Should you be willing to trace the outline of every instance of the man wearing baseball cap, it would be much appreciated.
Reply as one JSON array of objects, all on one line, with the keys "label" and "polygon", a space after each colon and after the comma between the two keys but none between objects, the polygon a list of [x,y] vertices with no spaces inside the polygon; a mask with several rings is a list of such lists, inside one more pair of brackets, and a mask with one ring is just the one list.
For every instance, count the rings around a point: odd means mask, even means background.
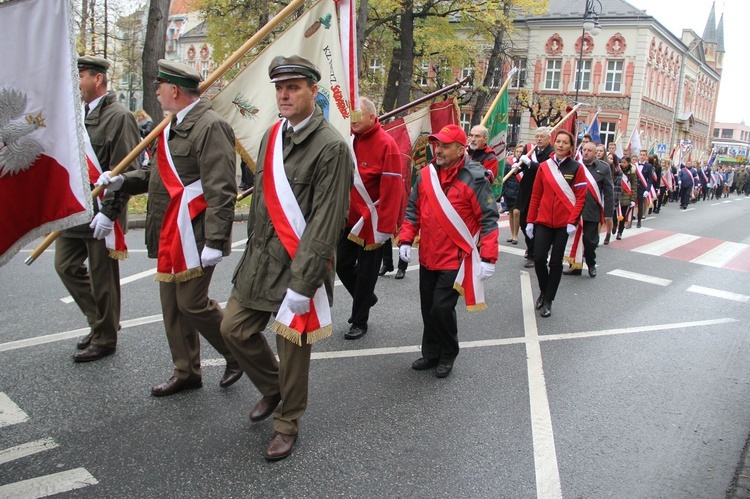
[{"label": "man wearing baseball cap", "polygon": [[451,373],[459,348],[455,308],[460,294],[465,297],[467,309],[471,311],[485,309],[483,281],[492,276],[498,256],[498,211],[484,167],[470,159],[466,153],[467,135],[458,125],[448,125],[429,137],[434,149],[434,162],[421,170],[409,200],[405,219],[399,235],[399,257],[408,262],[411,257],[411,245],[420,233],[419,261],[420,265],[420,301],[424,327],[422,339],[422,357],[411,364],[414,370],[424,370],[436,367],[436,377],[445,378]]}]

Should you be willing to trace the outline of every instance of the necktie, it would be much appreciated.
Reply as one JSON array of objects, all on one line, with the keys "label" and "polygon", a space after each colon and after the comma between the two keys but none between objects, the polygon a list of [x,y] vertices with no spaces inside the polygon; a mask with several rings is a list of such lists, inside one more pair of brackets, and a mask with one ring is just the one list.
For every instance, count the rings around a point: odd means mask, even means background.
[{"label": "necktie", "polygon": [[88,103],[86,103],[84,109],[84,117],[86,118],[88,115],[90,111],[90,109]]}]

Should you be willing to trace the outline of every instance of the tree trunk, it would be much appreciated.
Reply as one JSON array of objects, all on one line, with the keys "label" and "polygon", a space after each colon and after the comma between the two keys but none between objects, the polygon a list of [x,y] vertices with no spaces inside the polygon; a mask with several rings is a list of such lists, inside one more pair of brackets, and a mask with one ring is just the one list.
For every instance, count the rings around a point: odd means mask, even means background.
[{"label": "tree trunk", "polygon": [[[494,43],[487,66],[487,70],[482,84],[483,90],[478,90],[472,116],[471,123],[471,127],[479,125],[485,114],[484,108],[487,103],[493,101],[496,96],[490,94],[490,88],[495,70],[502,67],[503,58],[501,57],[504,51],[504,43],[506,31],[503,24],[495,34]],[[503,10],[503,15],[506,19],[510,13],[510,2],[505,2]],[[501,87],[504,81],[504,78],[498,82]],[[499,74],[504,77],[503,73]]]},{"label": "tree trunk", "polygon": [[363,62],[364,58],[360,56],[364,54],[366,37],[366,29],[367,25],[369,4],[368,0],[359,0],[357,16],[357,54],[359,54],[358,62],[359,62],[358,74],[359,78],[362,78],[364,74]]},{"label": "tree trunk", "polygon": [[86,55],[87,35],[88,9],[88,0],[82,0],[81,5],[81,16],[80,48],[80,55]]},{"label": "tree trunk", "polygon": [[394,110],[397,96],[398,84],[399,76],[401,72],[400,68],[401,52],[398,47],[394,47],[392,54],[383,100],[382,106],[385,111],[389,111]]},{"label": "tree trunk", "polygon": [[150,4],[148,16],[146,33],[142,58],[143,84],[143,108],[157,124],[161,120],[164,113],[153,89],[153,83],[158,72],[157,61],[165,56],[166,44],[166,33],[170,0],[150,0]]},{"label": "tree trunk", "polygon": [[396,105],[398,107],[408,104],[411,100],[411,91],[413,79],[414,55],[414,25],[413,0],[404,0],[403,5],[404,9],[401,15],[399,40],[400,38],[400,66],[401,70],[399,75],[398,82]]}]

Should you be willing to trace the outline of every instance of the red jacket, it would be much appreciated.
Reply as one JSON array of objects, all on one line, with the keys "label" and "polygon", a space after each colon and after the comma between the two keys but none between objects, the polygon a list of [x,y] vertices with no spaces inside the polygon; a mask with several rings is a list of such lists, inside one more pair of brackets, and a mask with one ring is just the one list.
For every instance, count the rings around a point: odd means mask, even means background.
[{"label": "red jacket", "polygon": [[[569,224],[577,224],[585,204],[587,189],[586,176],[582,165],[568,156],[560,163],[559,168],[568,184],[572,189],[575,195],[575,207],[571,206],[567,198],[563,198],[558,193],[557,183],[541,164],[538,170],[533,187],[527,220],[528,223],[540,224],[553,228],[562,228]],[[551,164],[551,168],[557,168],[553,156],[548,160],[547,165]]]},{"label": "red jacket", "polygon": [[481,150],[470,151],[470,155],[473,160],[481,164],[486,169],[492,172],[493,179],[497,178],[499,165],[498,164],[498,159],[493,149],[486,145],[485,148]]},{"label": "red jacket", "polygon": [[[377,120],[372,128],[355,137],[354,146],[359,172],[367,191],[373,202],[380,201],[377,207],[378,219],[377,231],[390,234],[395,232],[401,206],[403,186],[400,153],[395,140],[382,129],[380,124]],[[355,204],[355,198],[361,199],[353,185],[350,196],[351,202],[347,222],[347,227],[353,227],[362,215]]]},{"label": "red jacket", "polygon": [[[438,177],[443,191],[472,234],[480,232],[479,250],[481,258],[491,263],[497,261],[499,231],[497,226],[498,212],[490,186],[485,176],[483,167],[465,156],[463,160],[449,169],[437,167]],[[419,264],[429,270],[458,270],[465,255],[445,232],[432,212],[432,206],[426,199],[424,191],[426,187],[422,180],[422,175],[428,171],[426,166],[420,172],[410,197],[405,219],[399,235],[399,244],[412,244],[420,233]]]}]

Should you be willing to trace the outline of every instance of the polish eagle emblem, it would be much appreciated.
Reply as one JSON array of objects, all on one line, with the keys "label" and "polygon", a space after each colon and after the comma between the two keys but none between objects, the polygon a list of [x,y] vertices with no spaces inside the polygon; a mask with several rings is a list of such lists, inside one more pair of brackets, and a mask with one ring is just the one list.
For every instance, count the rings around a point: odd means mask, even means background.
[{"label": "polish eagle emblem", "polygon": [[39,128],[45,126],[44,119],[41,112],[36,115],[28,114],[24,117],[27,104],[27,97],[25,93],[14,89],[2,88],[0,92],[0,178],[9,173],[12,175],[28,169],[41,154],[44,149],[40,143],[28,135]]}]

